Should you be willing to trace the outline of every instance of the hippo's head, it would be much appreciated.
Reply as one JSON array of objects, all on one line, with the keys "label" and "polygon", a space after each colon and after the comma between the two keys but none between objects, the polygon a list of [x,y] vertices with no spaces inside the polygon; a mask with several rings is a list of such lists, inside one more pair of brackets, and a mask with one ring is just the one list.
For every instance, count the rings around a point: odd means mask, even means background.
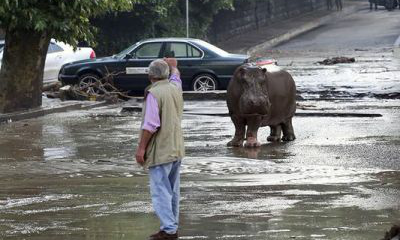
[{"label": "hippo's head", "polygon": [[255,66],[247,65],[243,65],[236,70],[234,76],[235,80],[241,85],[242,93],[239,100],[239,111],[243,114],[255,114],[264,115],[268,114],[271,105],[269,99],[267,87],[267,70]]}]

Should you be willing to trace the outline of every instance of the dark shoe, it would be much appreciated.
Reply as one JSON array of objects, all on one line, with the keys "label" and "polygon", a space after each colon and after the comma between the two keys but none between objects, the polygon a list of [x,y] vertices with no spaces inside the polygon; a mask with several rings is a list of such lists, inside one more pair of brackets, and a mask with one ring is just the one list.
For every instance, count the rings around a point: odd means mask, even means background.
[{"label": "dark shoe", "polygon": [[178,239],[178,235],[177,233],[173,234],[169,234],[163,231],[159,231],[159,232],[154,234],[149,237],[149,240],[174,240]]}]

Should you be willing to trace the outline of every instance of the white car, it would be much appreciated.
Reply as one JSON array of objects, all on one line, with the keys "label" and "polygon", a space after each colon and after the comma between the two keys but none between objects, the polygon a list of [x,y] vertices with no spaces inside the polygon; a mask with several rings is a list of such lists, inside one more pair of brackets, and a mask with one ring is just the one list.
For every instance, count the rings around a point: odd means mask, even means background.
[{"label": "white car", "polygon": [[[48,83],[58,81],[58,75],[60,70],[63,65],[70,62],[88,59],[92,59],[96,58],[95,52],[92,48],[88,47],[78,47],[75,51],[71,45],[61,42],[52,39],[49,45],[45,64],[43,80],[44,83]],[[4,40],[0,40],[0,68],[1,66],[1,61],[3,56],[3,52]]]}]

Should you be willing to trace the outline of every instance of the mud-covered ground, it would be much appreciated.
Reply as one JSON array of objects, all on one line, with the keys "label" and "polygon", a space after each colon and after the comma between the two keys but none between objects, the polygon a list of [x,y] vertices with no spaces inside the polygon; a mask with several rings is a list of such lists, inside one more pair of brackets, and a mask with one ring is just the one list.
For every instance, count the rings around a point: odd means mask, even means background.
[{"label": "mud-covered ground", "polygon": [[[355,101],[313,102],[314,111],[321,111],[318,106],[343,112],[381,113],[381,118],[295,117],[294,122],[298,140],[290,143],[268,144],[264,141],[268,134],[267,128],[261,131],[260,138],[265,144],[259,149],[228,148],[224,146],[234,132],[229,118],[192,114],[206,108],[216,112],[224,111],[225,102],[187,102],[185,107],[189,110],[183,121],[187,150],[182,176],[182,220],[181,231],[182,239],[274,239],[287,239],[291,237],[307,239],[378,239],[389,226],[400,218],[400,205],[399,148],[400,140],[398,124],[400,101],[385,100],[383,105],[381,100],[367,99]],[[83,112],[73,112],[49,116],[0,126],[2,134],[0,142],[1,161],[0,188],[0,230],[2,239],[143,239],[157,228],[158,221],[152,213],[148,192],[147,175],[133,162],[134,148],[137,141],[140,115],[119,115],[120,108],[107,107]],[[304,112],[312,110],[298,110]]]},{"label": "mud-covered ground", "polygon": [[[291,48],[293,41],[263,55],[275,57],[280,65],[288,69],[294,76],[302,99],[293,124],[297,138],[294,142],[269,144],[265,141],[270,130],[262,129],[259,134],[262,146],[256,149],[230,148],[225,146],[235,132],[229,118],[221,116],[227,111],[224,101],[186,101],[183,124],[187,153],[182,170],[181,239],[319,239],[374,240],[382,238],[385,231],[400,220],[400,136],[399,61],[392,58],[391,46],[366,44],[360,49],[331,48],[323,50],[314,50],[300,47]],[[139,113],[121,114],[121,104],[84,111],[77,111],[50,115],[40,118],[0,125],[0,239],[80,240],[145,239],[158,228],[158,220],[152,212],[146,172],[135,164],[134,155],[140,122]],[[356,58],[356,63],[322,66],[314,62],[340,55]],[[340,117],[322,117],[323,113],[341,113]],[[387,12],[379,11],[372,15],[383,19]],[[308,34],[297,39],[307,43]],[[348,117],[347,114],[360,113],[360,117]],[[371,117],[367,114],[380,114],[382,117]],[[354,15],[366,14],[367,10]],[[367,31],[367,27],[357,29]]]}]

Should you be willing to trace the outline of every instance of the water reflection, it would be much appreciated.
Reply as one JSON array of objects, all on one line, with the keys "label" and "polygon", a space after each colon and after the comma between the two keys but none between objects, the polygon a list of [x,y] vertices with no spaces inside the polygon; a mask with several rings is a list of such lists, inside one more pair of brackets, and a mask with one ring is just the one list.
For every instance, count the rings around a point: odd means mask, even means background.
[{"label": "water reflection", "polygon": [[276,143],[270,143],[264,144],[257,148],[253,148],[237,147],[228,148],[228,156],[231,156],[241,158],[245,158],[265,160],[272,160],[277,161],[286,159],[292,155],[291,150],[291,144],[283,142],[278,142]]},{"label": "water reflection", "polygon": [[69,129],[63,125],[57,125],[45,125],[43,128],[43,134],[46,138],[43,144],[44,148],[44,159],[49,161],[54,160],[60,159],[71,158],[76,155],[77,150],[75,141],[71,136]]},{"label": "water reflection", "polygon": [[0,162],[11,162],[28,161],[32,160],[35,161],[39,161],[43,160],[44,154],[43,148],[41,144],[43,136],[42,132],[43,128],[41,124],[31,124],[24,122],[19,122],[17,123],[0,126],[1,135],[0,140]]}]

